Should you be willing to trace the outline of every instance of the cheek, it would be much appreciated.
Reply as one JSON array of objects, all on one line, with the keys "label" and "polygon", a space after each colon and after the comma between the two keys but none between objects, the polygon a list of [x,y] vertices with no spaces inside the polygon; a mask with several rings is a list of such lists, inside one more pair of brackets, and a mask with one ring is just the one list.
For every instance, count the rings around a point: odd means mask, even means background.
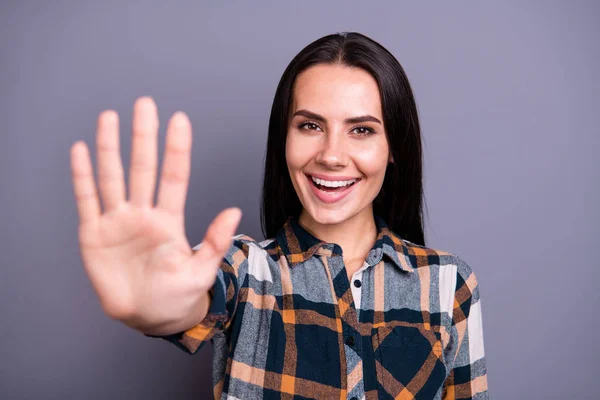
[{"label": "cheek", "polygon": [[302,140],[298,136],[293,134],[289,134],[286,140],[286,146],[285,150],[286,162],[289,170],[292,171],[303,167],[310,159],[310,146],[303,145]]},{"label": "cheek", "polygon": [[384,176],[387,167],[388,155],[388,147],[384,144],[374,144],[369,146],[363,146],[360,150],[355,153],[354,159],[361,172],[369,177],[373,177]]}]

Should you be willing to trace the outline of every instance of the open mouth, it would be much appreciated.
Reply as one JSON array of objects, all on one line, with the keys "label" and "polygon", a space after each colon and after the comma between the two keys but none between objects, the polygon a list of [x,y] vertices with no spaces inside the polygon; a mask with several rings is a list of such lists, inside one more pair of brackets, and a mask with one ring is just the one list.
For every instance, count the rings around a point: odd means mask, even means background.
[{"label": "open mouth", "polygon": [[315,181],[312,176],[306,174],[309,181],[314,187],[324,192],[330,193],[343,192],[347,190],[361,180],[356,178],[353,182],[343,182],[323,184],[323,180],[321,183]]}]

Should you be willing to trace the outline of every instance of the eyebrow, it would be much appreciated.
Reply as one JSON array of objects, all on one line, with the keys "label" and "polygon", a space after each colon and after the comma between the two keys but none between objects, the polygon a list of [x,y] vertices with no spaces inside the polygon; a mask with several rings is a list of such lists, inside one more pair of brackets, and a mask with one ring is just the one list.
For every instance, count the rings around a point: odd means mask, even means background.
[{"label": "eyebrow", "polygon": [[[350,124],[366,122],[373,122],[381,124],[381,121],[375,117],[370,115],[362,115],[364,116],[359,116],[345,119],[344,121],[346,124]],[[318,114],[303,109],[297,111],[293,114],[292,118],[298,115],[313,119],[323,123],[327,123],[327,119]]]}]

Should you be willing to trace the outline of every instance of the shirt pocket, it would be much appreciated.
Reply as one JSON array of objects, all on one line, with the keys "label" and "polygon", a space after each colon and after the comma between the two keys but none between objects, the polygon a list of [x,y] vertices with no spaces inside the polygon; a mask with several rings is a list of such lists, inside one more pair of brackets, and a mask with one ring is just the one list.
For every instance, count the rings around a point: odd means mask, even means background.
[{"label": "shirt pocket", "polygon": [[410,399],[433,399],[443,385],[446,377],[446,373],[441,336],[439,332],[412,325],[400,325],[396,326],[386,326],[373,329],[372,340],[378,385],[379,399],[395,398]]}]

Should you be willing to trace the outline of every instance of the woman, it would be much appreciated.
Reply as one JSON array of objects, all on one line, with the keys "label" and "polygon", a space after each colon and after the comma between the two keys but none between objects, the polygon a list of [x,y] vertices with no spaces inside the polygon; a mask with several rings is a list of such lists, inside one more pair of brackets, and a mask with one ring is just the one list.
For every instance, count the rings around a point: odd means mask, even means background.
[{"label": "woman", "polygon": [[191,127],[184,113],[175,113],[167,128],[166,149],[156,207],[152,205],[157,159],[157,110],[151,98],[139,98],[134,107],[132,160],[130,170],[130,196],[127,202],[118,143],[118,115],[107,110],[99,116],[97,139],[100,194],[106,211],[102,215],[86,146],[78,141],[72,148],[73,181],[81,221],[79,238],[84,264],[106,314],[149,336],[165,338],[192,354],[210,339],[214,347],[214,397],[219,398],[418,399],[484,399],[488,397],[479,294],[476,278],[468,264],[454,254],[425,247],[422,220],[422,167],[420,130],[415,102],[406,75],[397,60],[379,44],[358,33],[328,35],[310,44],[295,57],[285,71],[277,89],[270,118],[262,201],[262,222],[266,240],[261,242],[235,232],[242,214],[238,208],[225,209],[211,223],[201,244],[192,249],[185,238],[184,207],[190,169]]}]

